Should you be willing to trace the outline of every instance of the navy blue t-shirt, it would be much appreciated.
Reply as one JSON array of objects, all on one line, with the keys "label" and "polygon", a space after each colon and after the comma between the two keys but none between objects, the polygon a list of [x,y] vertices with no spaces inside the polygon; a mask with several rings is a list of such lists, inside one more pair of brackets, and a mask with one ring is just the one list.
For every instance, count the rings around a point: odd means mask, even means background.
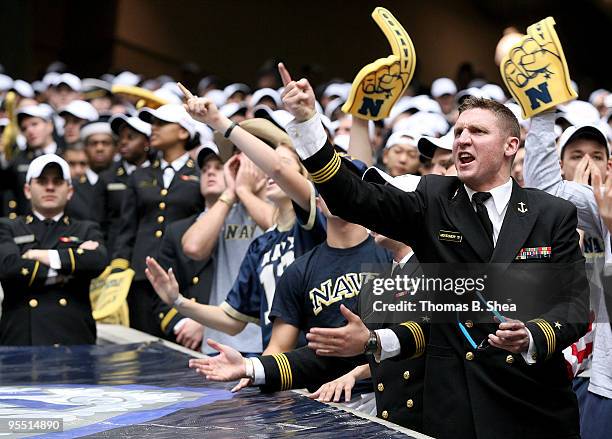
[{"label": "navy blue t-shirt", "polygon": [[314,205],[314,190],[311,201],[312,209],[308,212],[303,210],[294,203],[294,209],[297,219],[294,225],[288,230],[281,230],[275,225],[253,241],[250,245],[244,258],[234,285],[224,301],[220,306],[229,315],[239,320],[259,324],[262,328],[262,338],[264,350],[270,341],[272,329],[272,324],[268,316],[278,282],[286,269],[291,266],[294,260],[325,240],[326,236],[326,219]]},{"label": "navy blue t-shirt", "polygon": [[285,271],[278,283],[270,314],[271,319],[278,317],[305,332],[314,327],[338,327],[345,326],[346,322],[339,309],[341,303],[350,309],[357,309],[358,296],[365,277],[377,274],[363,271],[362,263],[371,268],[375,263],[387,266],[392,262],[392,256],[389,251],[377,245],[372,237],[368,238],[358,245],[347,249],[332,248],[326,243],[322,243],[296,260]]}]

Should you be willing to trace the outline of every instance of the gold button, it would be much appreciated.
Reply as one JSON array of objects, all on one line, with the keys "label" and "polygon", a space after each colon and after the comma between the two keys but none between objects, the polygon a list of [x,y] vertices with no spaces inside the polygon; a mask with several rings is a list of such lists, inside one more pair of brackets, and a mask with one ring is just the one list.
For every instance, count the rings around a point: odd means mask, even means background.
[{"label": "gold button", "polygon": [[537,354],[534,352],[531,356],[534,361],[537,359]]},{"label": "gold button", "polygon": [[163,223],[165,219],[164,216],[161,215],[157,217],[157,222],[161,224],[162,223]]},{"label": "gold button", "polygon": [[474,359],[474,354],[471,352],[467,352],[465,356],[466,360],[471,361]]},{"label": "gold button", "polygon": [[161,196],[166,196],[168,194],[168,190],[166,189],[162,189],[160,192]]},{"label": "gold button", "polygon": [[412,408],[414,405],[414,403],[412,399],[408,399],[410,400],[407,400],[406,404],[407,408]]},{"label": "gold button", "polygon": [[84,250],[82,248],[78,248],[76,252],[78,252],[76,253],[80,255],[84,254]]},{"label": "gold button", "polygon": [[379,383],[377,387],[378,391],[380,392],[384,391],[384,385],[383,383]]},{"label": "gold button", "polygon": [[165,210],[166,207],[166,203],[164,202],[160,202],[159,205],[159,209],[164,210]]},{"label": "gold button", "polygon": [[11,212],[8,217],[10,218],[8,219],[13,219],[17,218],[17,214],[13,212]]},{"label": "gold button", "polygon": [[32,308],[34,308],[38,306],[38,301],[35,299],[31,299],[29,302],[29,306]]},{"label": "gold button", "polygon": [[66,299],[64,298],[60,298],[58,302],[60,306],[66,306],[68,303]]},{"label": "gold button", "polygon": [[199,277],[196,276],[192,278],[192,284],[196,285],[197,284],[199,283]]},{"label": "gold button", "polygon": [[157,230],[155,233],[155,237],[157,238],[161,238],[161,237],[163,233],[161,230]]},{"label": "gold button", "polygon": [[512,364],[514,361],[514,357],[512,355],[508,355],[506,358],[506,363],[508,364]]},{"label": "gold button", "polygon": [[403,374],[403,378],[406,380],[408,380],[410,377],[410,373],[409,371],[405,371]]},{"label": "gold button", "polygon": [[158,314],[158,318],[161,319],[165,318],[164,317],[164,313],[162,312],[161,312]]},{"label": "gold button", "polygon": [[29,270],[27,268],[23,267],[20,271],[20,272],[23,276],[27,276],[29,274]]},{"label": "gold button", "polygon": [[467,320],[465,323],[465,326],[468,328],[472,328],[473,326],[473,322],[471,320]]},{"label": "gold button", "polygon": [[382,415],[383,420],[384,419],[388,419],[389,413],[388,415],[388,411],[384,410],[381,415]]},{"label": "gold button", "polygon": [[10,200],[8,203],[9,208],[14,209],[12,208],[16,208],[17,204],[15,200]]}]

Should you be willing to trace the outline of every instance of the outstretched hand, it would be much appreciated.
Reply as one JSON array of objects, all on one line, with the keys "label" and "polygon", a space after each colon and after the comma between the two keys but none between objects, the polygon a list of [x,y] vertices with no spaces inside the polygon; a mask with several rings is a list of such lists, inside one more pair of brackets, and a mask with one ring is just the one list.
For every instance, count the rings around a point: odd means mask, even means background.
[{"label": "outstretched hand", "polygon": [[340,305],[340,313],[347,319],[347,325],[340,328],[312,328],[306,336],[308,343],[308,347],[316,351],[316,355],[327,356],[350,357],[363,353],[366,344],[369,338],[370,332],[358,315],[353,313],[343,305]]},{"label": "outstretched hand", "polygon": [[307,80],[303,78],[298,81],[293,81],[288,71],[282,62],[278,66],[279,73],[283,83],[284,89],[282,94],[282,98],[285,109],[293,115],[297,122],[303,122],[312,118],[316,112],[315,107],[315,97],[313,89]]},{"label": "outstretched hand", "polygon": [[[208,380],[213,381],[231,381],[246,378],[246,370],[245,361],[240,352],[226,345],[221,344],[208,338],[207,344],[214,349],[219,351],[219,355],[209,357],[193,359],[189,359],[189,367],[195,370],[196,373],[203,376]],[[238,387],[243,383],[242,381],[231,391],[235,391],[242,387]]]},{"label": "outstretched hand", "polygon": [[171,307],[179,296],[179,286],[177,281],[171,268],[166,272],[153,257],[147,257],[145,262],[147,266],[145,273],[147,278],[162,301]]}]

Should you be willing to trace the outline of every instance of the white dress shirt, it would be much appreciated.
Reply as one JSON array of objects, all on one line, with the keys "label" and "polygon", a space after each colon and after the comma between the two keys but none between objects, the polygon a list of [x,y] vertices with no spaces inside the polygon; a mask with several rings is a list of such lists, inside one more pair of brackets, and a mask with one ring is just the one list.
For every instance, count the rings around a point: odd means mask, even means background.
[{"label": "white dress shirt", "polygon": [[[185,153],[171,163],[169,163],[163,159],[160,161],[163,174],[163,180],[164,188],[168,189],[176,173],[186,164],[189,159],[189,154]],[[172,170],[166,168],[171,165]]]}]

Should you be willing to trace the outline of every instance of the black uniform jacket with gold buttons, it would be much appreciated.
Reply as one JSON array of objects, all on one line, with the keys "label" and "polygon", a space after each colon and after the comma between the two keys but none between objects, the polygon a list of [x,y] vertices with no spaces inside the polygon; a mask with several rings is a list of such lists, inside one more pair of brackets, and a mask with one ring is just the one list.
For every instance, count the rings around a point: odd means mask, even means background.
[{"label": "black uniform jacket with gold buttons", "polygon": [[[377,416],[388,421],[416,431],[422,431],[423,401],[423,392],[425,373],[425,358],[422,348],[409,357],[396,357],[377,362],[373,355],[367,355],[376,399]],[[386,303],[392,303],[399,298],[420,296],[403,296],[402,292],[390,291],[383,292],[387,297],[372,294],[372,282],[366,282],[360,293],[360,297],[358,313],[362,318],[370,330],[396,327],[391,320],[373,318],[369,319],[367,314],[374,309],[373,301],[382,299]],[[394,272],[393,276],[417,277],[422,274],[422,270],[414,254],[401,268]],[[428,335],[425,331],[423,337],[423,343]],[[414,323],[410,321],[409,325],[416,327]],[[418,327],[427,331],[427,325],[423,328]]]},{"label": "black uniform jacket with gold buttons", "polygon": [[[186,256],[183,251],[181,241],[184,234],[187,230],[198,218],[200,214],[171,223],[167,227],[158,252],[158,261],[165,270],[172,268],[179,285],[179,290],[184,297],[195,301],[199,303],[208,304],[212,285],[213,269],[213,264],[211,259],[196,261]],[[160,323],[161,330],[170,340],[174,340],[174,334],[173,330],[176,323],[184,317],[178,313],[176,309],[165,304],[158,298],[157,305],[155,311]]]},{"label": "black uniform jacket with gold buttons", "polygon": [[[64,215],[57,223],[47,225],[32,215],[12,220],[0,219],[0,278],[4,291],[3,311],[0,323],[0,344],[9,345],[94,344],[96,339],[96,330],[89,297],[89,282],[101,273],[108,262],[101,232],[96,224],[88,221],[75,221]],[[49,267],[36,261],[22,259],[22,255],[29,249],[54,249],[58,251],[61,263],[57,277],[48,278]],[[101,243],[96,250],[79,249],[80,244],[89,240]]]},{"label": "black uniform jacket with gold buttons", "polygon": [[149,168],[139,168],[130,175],[122,206],[121,228],[113,249],[113,260],[118,259],[126,260],[135,271],[135,281],[145,280],[145,260],[146,256],[156,257],[161,240],[168,223],[189,217],[201,211],[204,205],[204,200],[200,193],[199,172],[195,167],[194,161],[189,159],[183,167],[175,174],[170,186],[166,189],[163,185],[163,174],[158,160]]},{"label": "black uniform jacket with gold buttons", "polygon": [[113,163],[111,167],[100,174],[100,180],[104,196],[103,209],[102,229],[106,239],[106,245],[110,255],[114,253],[114,245],[121,226],[121,218],[123,198],[126,192],[129,176],[123,165],[123,161]]},{"label": "black uniform jacket with gold buttons", "polygon": [[[303,161],[333,214],[410,245],[421,263],[497,263],[511,271],[521,265],[525,267],[536,260],[552,268],[513,280],[522,297],[530,297],[532,309],[526,324],[532,335],[537,355],[535,364],[529,365],[518,355],[494,348],[475,350],[448,315],[433,313],[427,348],[423,426],[425,433],[440,438],[546,438],[579,437],[577,402],[566,372],[562,351],[586,332],[588,318],[588,286],[584,271],[584,260],[579,247],[576,208],[571,203],[535,189],[523,189],[514,182],[503,224],[494,251],[488,250],[488,240],[462,183],[457,177],[424,176],[414,192],[405,192],[393,187],[364,182],[351,171],[330,145],[326,144],[314,155]],[[408,323],[394,328],[402,345],[402,356],[411,357],[420,347],[421,323]],[[478,343],[498,328],[491,318],[489,323],[475,323],[470,334]],[[560,264],[568,266],[567,271],[551,269]],[[467,317],[458,313],[458,320]],[[493,289],[486,294],[497,294]]]},{"label": "black uniform jacket with gold buttons", "polygon": [[75,220],[89,220],[101,225],[103,216],[104,188],[99,178],[95,184],[91,184],[85,175],[77,179],[73,179],[72,183],[74,191],[73,195],[66,207],[66,214],[71,218]]}]

